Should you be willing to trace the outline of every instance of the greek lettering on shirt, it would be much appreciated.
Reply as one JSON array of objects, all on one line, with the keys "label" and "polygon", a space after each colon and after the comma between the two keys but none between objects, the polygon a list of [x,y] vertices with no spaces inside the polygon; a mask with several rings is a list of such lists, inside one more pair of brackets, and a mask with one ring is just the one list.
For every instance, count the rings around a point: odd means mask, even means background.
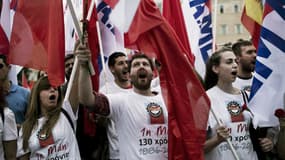
[{"label": "greek lettering on shirt", "polygon": [[[229,139],[233,145],[233,147],[237,150],[246,150],[250,148],[251,146],[251,144],[249,132],[249,127],[247,123],[243,122],[238,122],[240,123],[233,123],[226,126],[229,127],[229,131],[231,136],[230,135]],[[223,142],[220,146],[219,144],[219,149],[221,152],[225,151],[229,151],[230,149],[229,145],[225,142]]]},{"label": "greek lettering on shirt", "polygon": [[47,149],[47,151],[48,153],[46,158],[44,158],[44,156],[38,153],[36,155],[38,160],[45,159],[50,160],[54,160],[69,159],[69,152],[67,152],[67,144],[57,144],[59,145],[53,144],[55,145],[50,145]]},{"label": "greek lettering on shirt", "polygon": [[144,155],[158,154],[163,153],[167,153],[168,147],[167,148],[168,144],[167,134],[168,136],[167,130],[167,126],[163,125],[158,125],[158,126],[151,129],[147,128],[142,128],[140,131],[140,137],[138,142],[139,146],[139,154]]}]

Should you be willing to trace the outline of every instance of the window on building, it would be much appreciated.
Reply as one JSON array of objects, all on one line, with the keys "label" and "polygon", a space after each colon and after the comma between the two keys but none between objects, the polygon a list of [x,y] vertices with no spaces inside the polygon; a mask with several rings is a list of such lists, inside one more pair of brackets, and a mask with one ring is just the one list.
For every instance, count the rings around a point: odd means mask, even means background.
[{"label": "window on building", "polygon": [[234,12],[237,13],[239,12],[239,7],[236,3],[234,6]]},{"label": "window on building", "polygon": [[228,30],[228,26],[226,24],[222,24],[220,30],[220,34],[225,35],[227,34]]},{"label": "window on building", "polygon": [[224,6],[222,5],[220,5],[220,14],[223,14],[224,12]]},{"label": "window on building", "polygon": [[235,33],[238,34],[242,34],[243,33],[243,29],[241,24],[235,24]]}]

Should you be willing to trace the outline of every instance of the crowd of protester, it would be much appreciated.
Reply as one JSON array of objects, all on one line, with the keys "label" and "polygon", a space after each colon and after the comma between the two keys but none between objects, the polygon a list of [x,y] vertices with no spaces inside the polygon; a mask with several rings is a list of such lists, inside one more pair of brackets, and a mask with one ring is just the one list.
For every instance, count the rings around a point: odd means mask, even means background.
[{"label": "crowd of protester", "polygon": [[[70,54],[65,57],[65,74],[66,82],[61,86],[51,86],[45,73],[39,72],[37,80],[30,90],[12,83],[8,78],[10,66],[7,62],[5,56],[0,55],[0,151],[0,160],[5,159],[48,159],[119,160],[136,159],[159,160],[168,159],[168,111],[163,99],[161,89],[159,85],[159,71],[163,66],[156,60],[140,52],[129,57],[124,52],[115,52],[110,55],[107,64],[113,76],[113,81],[107,83],[97,92],[93,90],[89,68],[90,52],[87,44],[76,43],[74,54]],[[228,43],[212,54],[207,63],[205,77],[201,79],[211,103],[211,111],[209,115],[206,141],[204,145],[204,155],[206,160],[234,160],[236,156],[243,160],[274,160],[285,159],[284,153],[285,149],[285,122],[280,121],[280,126],[262,127],[254,128],[252,124],[252,114],[248,108],[248,98],[254,74],[256,59],[256,49],[250,41],[240,39],[233,44]],[[78,68],[73,67],[76,57],[78,61]],[[70,82],[72,71],[75,78]],[[162,143],[155,143],[158,139]]]}]

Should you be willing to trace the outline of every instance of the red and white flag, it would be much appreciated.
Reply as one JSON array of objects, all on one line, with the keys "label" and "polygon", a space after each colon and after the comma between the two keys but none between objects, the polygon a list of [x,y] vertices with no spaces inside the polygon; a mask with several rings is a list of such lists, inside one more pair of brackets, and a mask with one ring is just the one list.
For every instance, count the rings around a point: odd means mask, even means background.
[{"label": "red and white flag", "polygon": [[187,32],[183,15],[181,7],[181,2],[176,0],[164,0],[163,3],[163,15],[169,23],[172,26],[186,50],[187,51],[186,55],[188,55],[190,61],[193,66],[194,66],[195,56],[192,54],[189,42],[189,40]]},{"label": "red and white flag", "polygon": [[15,12],[12,29],[10,45],[10,51],[8,55],[8,60],[11,64],[15,64],[26,67],[46,71],[48,75],[50,83],[55,86],[61,85],[64,81],[64,55],[65,51],[64,46],[65,39],[64,38],[64,25],[63,14],[62,1],[54,0],[20,0],[22,1],[17,1],[17,5],[15,9]]},{"label": "red and white flag", "polygon": [[125,3],[125,28],[127,32],[125,35],[125,43],[126,47],[136,48],[150,56],[154,56],[161,62],[162,66],[160,74],[160,82],[164,99],[168,108],[168,159],[196,159],[194,160],[204,159],[204,152],[203,148],[206,138],[206,132],[210,103],[208,98],[200,82],[197,77],[189,60],[185,54],[187,52],[180,41],[175,32],[166,20],[162,16],[158,8],[157,8],[152,0],[143,0],[139,1],[135,0],[127,0]]}]

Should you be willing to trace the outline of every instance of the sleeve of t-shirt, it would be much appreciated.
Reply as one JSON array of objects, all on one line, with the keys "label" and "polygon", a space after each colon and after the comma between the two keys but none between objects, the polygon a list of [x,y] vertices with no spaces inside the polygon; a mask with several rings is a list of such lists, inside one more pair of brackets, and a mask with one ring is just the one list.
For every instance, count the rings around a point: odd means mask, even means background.
[{"label": "sleeve of t-shirt", "polygon": [[114,120],[114,121],[118,120],[118,117],[122,116],[122,111],[123,107],[122,107],[124,104],[124,99],[123,97],[124,95],[117,93],[119,94],[108,94],[106,95],[108,99],[109,103],[110,110],[110,114],[107,116],[110,118]]},{"label": "sleeve of t-shirt", "polygon": [[64,109],[67,113],[71,119],[73,123],[73,126],[76,126],[77,125],[76,122],[78,118],[78,109],[74,115],[74,113],[71,106],[70,102],[68,100],[64,100],[63,104],[62,105],[62,109]]},{"label": "sleeve of t-shirt", "polygon": [[17,140],[18,135],[17,128],[16,124],[15,117],[14,113],[8,108],[6,107],[4,110],[4,117],[5,115],[4,122],[4,126],[3,137],[3,141]]}]

